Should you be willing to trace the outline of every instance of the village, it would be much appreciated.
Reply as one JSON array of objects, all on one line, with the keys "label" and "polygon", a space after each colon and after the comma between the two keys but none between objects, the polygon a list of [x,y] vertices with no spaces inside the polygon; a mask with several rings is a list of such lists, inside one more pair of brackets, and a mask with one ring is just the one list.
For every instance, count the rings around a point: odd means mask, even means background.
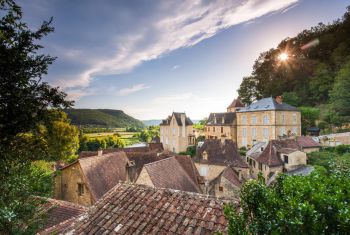
[{"label": "village", "polygon": [[[54,198],[48,201],[49,224],[40,234],[75,231],[81,234],[92,230],[96,233],[121,233],[140,230],[149,233],[166,233],[176,231],[181,234],[212,233],[216,231],[223,231],[226,220],[220,210],[226,202],[232,203],[238,206],[241,186],[248,181],[262,176],[267,185],[272,185],[279,174],[296,175],[309,175],[315,168],[308,164],[307,153],[320,151],[322,144],[315,136],[301,136],[301,115],[297,108],[283,102],[282,97],[266,97],[245,107],[239,99],[234,99],[225,112],[219,113],[210,113],[204,129],[205,140],[197,142],[192,120],[184,113],[174,112],[160,123],[160,137],[154,139],[144,147],[132,147],[80,152],[78,160],[68,165],[57,167],[54,178]],[[196,153],[194,157],[177,154],[186,150],[190,146],[196,146]],[[148,213],[163,223],[145,223],[144,218]],[[113,216],[106,214],[103,209],[108,205],[121,205],[117,207],[107,207]],[[135,199],[126,201],[125,195],[131,193]],[[94,208],[92,213],[83,214],[89,207]],[[247,149],[245,156],[241,155],[239,149]],[[118,223],[112,225],[112,219]],[[98,214],[95,210],[102,210]],[[127,212],[128,220],[124,216]]]},{"label": "village", "polygon": [[194,235],[323,234],[350,235],[350,8],[348,0],[296,0],[274,1],[270,0],[122,1],[50,1],[0,0],[0,235],[54,235],[165,234]]}]

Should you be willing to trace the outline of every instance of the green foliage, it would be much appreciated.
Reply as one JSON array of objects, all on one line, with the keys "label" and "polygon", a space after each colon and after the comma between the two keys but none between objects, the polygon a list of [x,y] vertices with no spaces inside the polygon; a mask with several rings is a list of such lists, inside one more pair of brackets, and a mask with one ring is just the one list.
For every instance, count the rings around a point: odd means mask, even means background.
[{"label": "green foliage", "polygon": [[349,55],[349,59],[347,62],[341,69],[337,74],[333,88],[331,91],[330,95],[331,99],[331,106],[335,113],[343,118],[345,122],[350,122],[350,67],[350,57]]},{"label": "green foliage", "polygon": [[241,190],[241,204],[242,211],[238,211],[228,204],[225,209],[225,214],[229,221],[228,230],[229,234],[347,234],[350,229],[350,212],[349,208],[350,196],[350,183],[349,179],[350,175],[346,172],[334,171],[329,174],[323,169],[318,169],[307,176],[292,176],[280,175],[273,186],[267,187],[263,181],[252,180],[244,184]]},{"label": "green foliage", "polygon": [[242,156],[246,156],[247,150],[247,148],[245,147],[241,147],[239,150],[240,155]]},{"label": "green foliage", "polygon": [[308,107],[299,107],[299,109],[301,113],[301,122],[302,132],[305,136],[306,133],[306,129],[310,127],[312,127],[316,125],[316,121],[319,117],[320,115],[320,111],[318,108]]},{"label": "green foliage", "polygon": [[54,171],[53,172],[54,167],[53,169],[54,162],[49,162],[42,160],[38,161],[35,161],[31,163],[31,175],[34,180],[35,178],[35,182],[33,182],[32,187],[34,194],[38,196],[48,197],[52,197],[53,183],[53,179],[52,175]]},{"label": "green foliage", "polygon": [[[0,0],[0,125],[0,234],[34,234],[36,225],[30,223],[36,208],[29,196],[37,194],[44,195],[50,190],[46,185],[48,178],[48,172],[30,162],[51,157],[58,158],[70,153],[71,147],[64,148],[71,145],[64,135],[66,130],[70,130],[69,135],[75,130],[66,125],[65,120],[60,120],[53,114],[54,110],[70,107],[74,102],[64,100],[67,96],[57,88],[50,87],[47,83],[41,81],[43,75],[47,74],[48,68],[55,58],[40,53],[43,46],[36,44],[45,36],[52,31],[51,21],[45,22],[36,30],[31,30],[22,20],[22,10],[13,0]],[[58,146],[64,153],[59,153],[50,146],[50,138],[57,138],[53,141],[64,140],[62,144]]]},{"label": "green foliage", "polygon": [[65,111],[68,115],[68,117],[72,120],[72,124],[80,126],[104,127],[120,127],[127,128],[125,127],[143,128],[144,124],[140,121],[126,114],[122,110],[100,109],[66,109]]},{"label": "green foliage", "polygon": [[338,145],[340,146],[333,147],[329,147],[325,148],[319,152],[313,152],[308,154],[308,163],[312,165],[318,166],[322,166],[323,167],[329,171],[331,171],[335,169],[346,172],[350,172],[350,145]]},{"label": "green foliage", "polygon": [[144,129],[139,133],[134,136],[140,140],[140,141],[148,143],[151,142],[152,138],[161,136],[160,135],[160,127],[158,126],[149,126],[149,127]]},{"label": "green foliage", "polygon": [[[303,106],[312,107],[329,104],[329,110],[328,121],[324,120],[330,125],[340,126],[345,122],[350,122],[350,96],[349,92],[350,86],[350,12],[350,7],[341,20],[336,20],[332,24],[326,25],[322,23],[308,30],[304,30],[295,37],[282,40],[277,47],[261,53],[254,64],[252,74],[243,78],[242,82],[238,91],[240,99],[247,104],[264,97],[277,96],[282,94],[285,102],[295,106]],[[287,52],[289,55],[289,60],[281,62],[278,58],[281,52]]]},{"label": "green foliage", "polygon": [[177,154],[181,155],[188,155],[192,157],[196,155],[196,146],[191,146],[187,147],[187,148],[185,152],[181,152]]},{"label": "green foliage", "polygon": [[302,103],[302,102],[298,95],[294,92],[285,92],[282,94],[283,102],[284,102],[290,105],[297,107],[303,104]]},{"label": "green foliage", "polygon": [[194,129],[198,130],[203,131],[207,122],[207,118],[205,118],[199,121],[199,122],[194,124],[193,127]]},{"label": "green foliage", "polygon": [[99,149],[116,148],[120,148],[125,147],[126,144],[124,140],[116,136],[108,136],[93,138],[89,138],[86,136],[84,136],[80,138],[80,145],[79,152],[84,151],[96,151]]}]

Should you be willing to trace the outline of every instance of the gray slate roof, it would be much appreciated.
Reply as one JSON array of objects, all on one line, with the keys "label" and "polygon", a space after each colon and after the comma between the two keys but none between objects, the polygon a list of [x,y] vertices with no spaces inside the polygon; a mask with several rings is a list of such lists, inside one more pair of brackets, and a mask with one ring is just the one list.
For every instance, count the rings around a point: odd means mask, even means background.
[{"label": "gray slate roof", "polygon": [[270,97],[268,98],[264,98],[257,101],[243,108],[241,108],[236,112],[248,112],[261,111],[272,110],[297,111],[299,110],[295,107],[285,103],[278,103],[274,98]]},{"label": "gray slate roof", "polygon": [[[233,125],[236,118],[236,113],[230,112],[227,112],[223,113],[210,113],[207,123],[207,125],[211,126],[218,125]],[[222,119],[224,119],[224,123],[223,124]],[[215,121],[215,117],[216,119],[216,124]]]},{"label": "gray slate roof", "polygon": [[186,126],[193,125],[193,123],[189,117],[187,117],[185,113],[183,113],[173,112],[172,115],[167,117],[167,119],[162,120],[162,121],[160,125],[170,125],[171,120],[173,115],[175,116],[175,119],[178,125],[179,126],[183,126],[183,124],[181,120],[181,116],[182,114],[185,115],[185,124]]}]

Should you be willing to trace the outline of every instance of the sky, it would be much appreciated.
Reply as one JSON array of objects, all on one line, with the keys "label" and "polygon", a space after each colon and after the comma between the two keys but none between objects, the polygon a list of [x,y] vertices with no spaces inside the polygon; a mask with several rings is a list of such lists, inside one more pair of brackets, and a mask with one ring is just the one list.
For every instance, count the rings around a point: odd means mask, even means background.
[{"label": "sky", "polygon": [[43,52],[58,57],[43,79],[53,86],[58,86],[68,94],[69,99],[75,100],[75,108],[97,108],[120,109],[136,118],[143,120],[165,118],[173,112],[185,112],[191,119],[201,119],[208,116],[210,112],[225,112],[228,105],[238,96],[237,91],[243,77],[251,73],[254,61],[260,53],[277,46],[280,41],[286,38],[295,36],[303,30],[316,25],[320,22],[329,23],[336,19],[341,18],[350,4],[350,0],[192,0],[185,1],[177,0],[127,0],[123,1],[105,0],[98,1],[90,0],[35,0],[29,1],[21,0],[17,2],[22,8],[25,21],[31,29],[37,29],[43,21],[52,18],[55,32],[50,34],[40,42],[44,47]]}]

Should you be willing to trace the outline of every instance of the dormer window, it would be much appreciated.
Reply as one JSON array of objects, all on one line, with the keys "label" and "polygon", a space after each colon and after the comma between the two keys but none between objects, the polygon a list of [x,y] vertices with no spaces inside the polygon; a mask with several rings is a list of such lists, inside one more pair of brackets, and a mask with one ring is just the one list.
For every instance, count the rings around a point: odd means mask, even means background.
[{"label": "dormer window", "polygon": [[208,155],[206,151],[205,150],[202,154],[203,161],[204,160],[208,160]]}]

